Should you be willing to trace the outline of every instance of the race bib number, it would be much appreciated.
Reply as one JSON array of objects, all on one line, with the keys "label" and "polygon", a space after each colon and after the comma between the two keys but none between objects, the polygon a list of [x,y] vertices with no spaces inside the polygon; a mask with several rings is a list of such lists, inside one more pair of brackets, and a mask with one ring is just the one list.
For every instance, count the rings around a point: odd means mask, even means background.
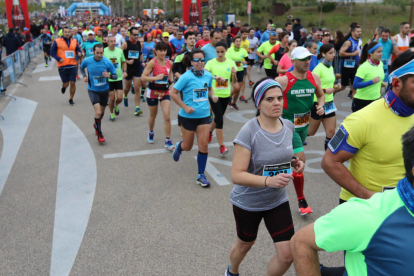
[{"label": "race bib number", "polygon": [[337,111],[337,109],[334,103],[335,102],[328,102],[330,103],[325,103],[324,110],[325,108],[325,115],[327,115]]},{"label": "race bib number", "polygon": [[143,57],[144,63],[147,58],[147,55],[143,55]]},{"label": "race bib number", "polygon": [[162,80],[156,80],[155,83],[160,85],[164,85],[168,84],[168,80],[169,76],[167,75],[165,75]]},{"label": "race bib number", "polygon": [[139,57],[139,51],[135,51],[129,50],[128,54],[128,58],[131,59],[138,59]]},{"label": "race bib number", "polygon": [[208,90],[207,88],[204,88],[200,89],[194,89],[193,92],[193,100],[194,102],[198,102],[207,101],[208,99]]},{"label": "race bib number", "polygon": [[269,165],[264,165],[263,168],[263,176],[266,176],[270,177],[275,176],[281,173],[290,174],[291,174],[291,163],[289,162],[285,163]]},{"label": "race bib number", "polygon": [[382,192],[384,192],[388,190],[392,190],[396,188],[395,186],[392,187],[388,186],[384,186],[386,187],[382,187]]},{"label": "race bib number", "polygon": [[74,51],[65,51],[65,57],[68,58],[75,58],[75,54]]},{"label": "race bib number", "polygon": [[216,78],[215,85],[215,89],[228,89],[229,87],[229,80],[227,79],[221,80],[217,80]]},{"label": "race bib number", "polygon": [[150,94],[150,98],[153,99],[159,99],[159,100],[163,98],[166,94],[167,96],[167,92],[165,91],[161,91],[151,90]]},{"label": "race bib number", "polygon": [[236,65],[237,68],[242,68],[243,66],[242,67],[242,62],[240,61],[236,62],[235,61]]},{"label": "race bib number", "polygon": [[311,113],[309,110],[308,112],[300,114],[294,114],[294,124],[295,128],[299,128],[307,126],[309,124]]},{"label": "race bib number", "polygon": [[93,55],[93,48],[89,48],[91,49],[88,49],[88,53],[89,55]]},{"label": "race bib number", "polygon": [[106,84],[107,82],[107,78],[103,77],[94,77],[93,79],[95,87],[96,86],[102,86]]},{"label": "race bib number", "polygon": [[355,68],[355,60],[353,59],[345,59],[344,62],[344,67],[347,68]]}]

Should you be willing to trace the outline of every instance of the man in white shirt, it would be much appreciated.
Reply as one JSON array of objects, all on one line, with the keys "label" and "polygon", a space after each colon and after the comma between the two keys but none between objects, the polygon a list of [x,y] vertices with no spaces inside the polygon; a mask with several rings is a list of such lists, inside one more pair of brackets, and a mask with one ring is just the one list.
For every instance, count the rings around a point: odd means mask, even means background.
[{"label": "man in white shirt", "polygon": [[125,40],[120,33],[119,35],[118,32],[118,27],[114,26],[111,28],[111,32],[108,36],[108,37],[112,36],[116,37],[116,47],[121,47],[121,46],[125,41]]}]

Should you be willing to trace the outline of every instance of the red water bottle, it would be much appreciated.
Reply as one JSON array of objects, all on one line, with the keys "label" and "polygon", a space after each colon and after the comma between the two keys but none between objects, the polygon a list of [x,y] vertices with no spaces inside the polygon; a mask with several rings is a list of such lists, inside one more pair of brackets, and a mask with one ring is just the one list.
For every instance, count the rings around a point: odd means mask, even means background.
[{"label": "red water bottle", "polygon": [[23,12],[19,2],[19,0],[13,0],[13,5],[11,15],[12,15],[12,19],[13,27],[17,27],[24,28],[25,26],[25,21]]},{"label": "red water bottle", "polygon": [[198,9],[197,0],[192,0],[191,3],[189,13],[189,19],[190,23],[198,23],[199,19],[199,13]]}]

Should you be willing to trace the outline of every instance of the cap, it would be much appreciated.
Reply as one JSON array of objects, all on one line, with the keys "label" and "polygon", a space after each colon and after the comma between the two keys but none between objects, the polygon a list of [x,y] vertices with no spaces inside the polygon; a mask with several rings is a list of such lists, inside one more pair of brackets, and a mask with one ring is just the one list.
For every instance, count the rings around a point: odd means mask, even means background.
[{"label": "cap", "polygon": [[24,31],[28,31],[29,29],[25,27],[23,29]]},{"label": "cap", "polygon": [[168,37],[171,35],[167,32],[163,32],[162,35],[162,37]]},{"label": "cap", "polygon": [[300,24],[301,20],[301,19],[297,17],[298,18],[293,18],[293,20],[299,22]]},{"label": "cap", "polygon": [[310,56],[313,56],[313,54],[311,54],[307,48],[301,47],[297,47],[292,51],[291,55],[291,59],[294,60],[303,59]]},{"label": "cap", "polygon": [[142,26],[138,23],[134,25],[136,26],[134,27],[138,27],[138,28]]},{"label": "cap", "polygon": [[91,34],[94,35],[96,34],[94,32],[90,30],[88,33],[89,36]]}]

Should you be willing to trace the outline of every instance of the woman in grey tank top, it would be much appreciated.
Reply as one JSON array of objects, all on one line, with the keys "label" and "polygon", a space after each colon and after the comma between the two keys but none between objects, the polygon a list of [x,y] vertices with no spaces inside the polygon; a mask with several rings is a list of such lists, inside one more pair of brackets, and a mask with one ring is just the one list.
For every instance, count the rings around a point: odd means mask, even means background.
[{"label": "woman in grey tank top", "polygon": [[273,79],[265,78],[255,84],[252,97],[258,110],[257,116],[246,123],[242,128],[234,141],[235,147],[231,177],[235,185],[231,193],[230,200],[233,205],[233,209],[238,237],[230,253],[230,265],[225,272],[227,276],[238,276],[239,267],[244,258],[255,242],[260,222],[264,219],[266,227],[273,240],[277,254],[271,259],[268,268],[268,275],[273,276],[283,275],[291,265],[293,260],[290,248],[290,240],[294,233],[293,222],[285,188],[293,178],[292,169],[300,173],[304,170],[304,163],[293,155],[292,139],[294,130],[292,122],[281,118],[283,107],[283,95],[281,85]]}]

